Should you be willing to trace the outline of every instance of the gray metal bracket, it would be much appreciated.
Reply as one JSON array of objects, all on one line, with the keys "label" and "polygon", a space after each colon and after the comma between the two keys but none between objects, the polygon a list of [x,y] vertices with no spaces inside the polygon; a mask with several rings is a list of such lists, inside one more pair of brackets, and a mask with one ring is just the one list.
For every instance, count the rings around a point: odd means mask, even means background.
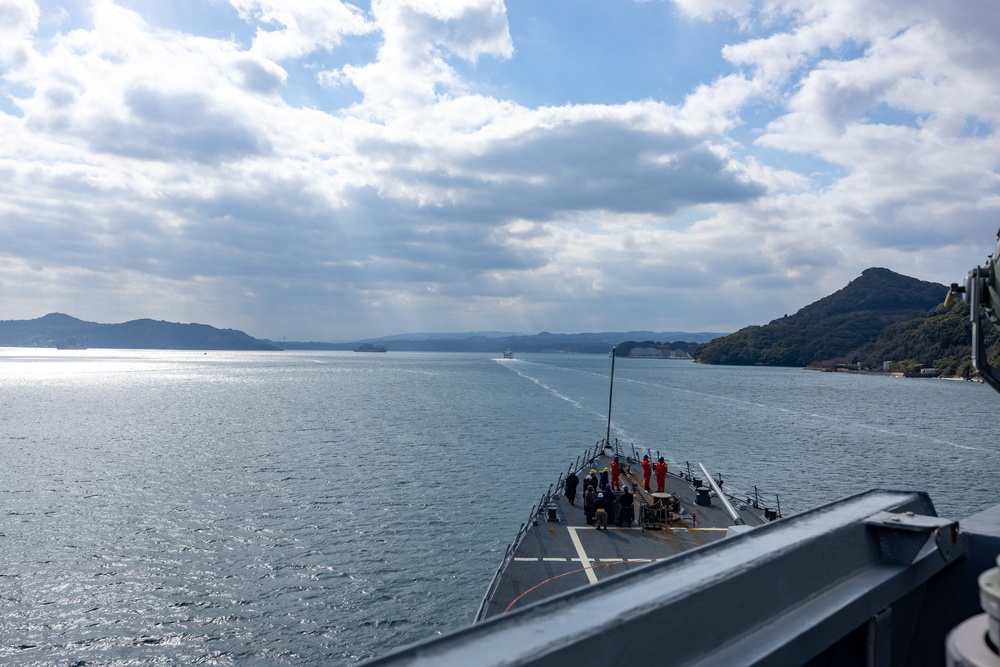
[{"label": "gray metal bracket", "polygon": [[940,517],[917,514],[913,512],[898,513],[890,512],[881,512],[865,520],[865,524],[876,530],[883,559],[887,562],[912,563],[933,553],[937,552],[946,563],[953,559],[953,553],[964,551],[964,537],[960,534],[958,522],[945,519]]}]

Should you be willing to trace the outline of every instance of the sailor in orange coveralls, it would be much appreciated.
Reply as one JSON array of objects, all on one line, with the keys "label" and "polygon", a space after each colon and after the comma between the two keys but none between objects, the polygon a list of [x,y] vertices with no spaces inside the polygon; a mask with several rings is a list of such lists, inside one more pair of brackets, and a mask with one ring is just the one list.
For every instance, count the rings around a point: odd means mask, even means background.
[{"label": "sailor in orange coveralls", "polygon": [[650,491],[650,480],[652,469],[648,454],[643,456],[643,459],[641,464],[642,466],[644,481],[644,491]]},{"label": "sailor in orange coveralls", "polygon": [[662,493],[665,491],[665,481],[668,470],[668,467],[663,456],[660,456],[656,468],[657,488],[657,492]]},{"label": "sailor in orange coveralls", "polygon": [[621,490],[621,485],[619,477],[619,458],[615,456],[611,465],[611,484],[612,490],[619,491]]}]

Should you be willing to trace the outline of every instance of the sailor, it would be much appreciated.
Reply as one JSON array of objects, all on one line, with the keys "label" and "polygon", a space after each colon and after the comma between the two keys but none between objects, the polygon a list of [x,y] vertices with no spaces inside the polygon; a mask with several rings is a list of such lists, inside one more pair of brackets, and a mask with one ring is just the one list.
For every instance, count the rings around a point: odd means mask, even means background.
[{"label": "sailor", "polygon": [[598,493],[595,502],[595,510],[597,522],[597,530],[599,530],[603,527],[606,531],[607,527],[608,509],[608,504],[604,493]]},{"label": "sailor", "polygon": [[611,485],[613,490],[620,491],[621,489],[621,485],[619,477],[619,457],[615,456],[612,462],[611,469]]},{"label": "sailor", "polygon": [[588,484],[584,493],[584,510],[587,524],[592,525],[594,521],[595,505],[596,495],[594,486]]},{"label": "sailor", "polygon": [[621,495],[618,499],[620,509],[618,514],[617,525],[621,528],[625,523],[630,529],[634,520],[634,497],[626,484]]},{"label": "sailor", "polygon": [[668,471],[668,467],[663,456],[660,456],[657,463],[656,468],[657,492],[661,493],[665,492],[665,482]]},{"label": "sailor", "polygon": [[608,505],[608,512],[609,518],[613,520],[616,515],[616,496],[612,489],[610,483],[604,487],[603,492]]},{"label": "sailor", "polygon": [[606,466],[600,474],[599,486],[598,488],[602,490],[610,483],[609,476],[609,468]]},{"label": "sailor", "polygon": [[597,475],[595,469],[591,469],[586,477],[585,476],[584,482],[585,488],[588,486],[593,486],[596,490],[598,483]]},{"label": "sailor", "polygon": [[579,479],[575,472],[571,471],[567,476],[565,483],[565,494],[568,500],[571,505],[575,504],[575,500]]},{"label": "sailor", "polygon": [[650,480],[652,469],[648,454],[643,456],[642,465],[643,474],[644,480],[644,490],[648,492],[650,489]]}]

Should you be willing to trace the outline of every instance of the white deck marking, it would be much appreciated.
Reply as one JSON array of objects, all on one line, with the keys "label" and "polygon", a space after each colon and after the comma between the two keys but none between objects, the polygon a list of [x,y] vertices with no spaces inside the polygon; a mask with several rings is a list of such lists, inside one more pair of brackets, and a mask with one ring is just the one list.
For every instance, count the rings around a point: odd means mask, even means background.
[{"label": "white deck marking", "polygon": [[729,527],[672,527],[668,530],[672,532],[711,532],[728,531]]},{"label": "white deck marking", "polygon": [[647,563],[661,560],[665,560],[670,557],[662,558],[584,558],[569,558],[547,557],[543,558],[537,557],[516,557],[512,560],[516,562],[530,562],[534,563],[543,562],[586,562],[588,565],[592,563],[601,562],[640,563]]},{"label": "white deck marking", "polygon": [[[673,556],[654,558],[592,558],[588,556],[584,549],[577,533],[578,530],[596,530],[590,527],[579,527],[567,526],[570,537],[578,556],[577,558],[543,557],[516,557],[512,559],[517,562],[580,562],[588,579],[591,584],[597,583],[598,579],[594,571],[594,565],[598,563],[641,563],[656,562],[666,560]],[[682,534],[690,532],[726,531],[728,528],[697,528],[675,527],[669,531],[675,534]]]},{"label": "white deck marking", "polygon": [[[591,559],[587,555],[581,543],[577,534],[578,527],[567,527],[571,540],[573,543],[590,584],[595,584],[598,580],[596,575],[593,571]],[[589,528],[580,528],[583,530],[593,530]]]}]

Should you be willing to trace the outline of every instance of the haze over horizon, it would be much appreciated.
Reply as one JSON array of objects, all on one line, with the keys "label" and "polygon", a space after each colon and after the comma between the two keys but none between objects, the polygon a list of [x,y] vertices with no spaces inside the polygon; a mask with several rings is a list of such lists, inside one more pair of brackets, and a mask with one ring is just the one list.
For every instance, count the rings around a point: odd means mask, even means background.
[{"label": "haze over horizon", "polygon": [[[339,339],[321,340],[310,340],[295,336],[285,336],[281,339],[272,339],[265,336],[257,336],[251,331],[240,331],[259,340],[269,340],[276,343],[329,343],[338,344],[371,341],[389,342],[393,340],[457,340],[473,337],[499,338],[520,337],[532,338],[543,335],[568,336],[597,336],[610,333],[663,335],[691,334],[692,340],[683,339],[683,342],[699,342],[707,335],[720,336],[729,332],[679,331],[653,332],[648,330],[604,331],[585,332],[581,331],[554,332],[548,331],[524,332],[480,330],[468,330],[466,331],[443,331],[397,332],[381,335]],[[78,318],[70,313],[52,312],[39,317],[16,321],[49,320],[54,318],[60,326],[67,317],[89,324],[116,325],[139,320],[149,320],[184,325],[188,324],[205,325],[218,329],[226,329],[230,327],[220,327],[210,322],[172,322],[153,317],[141,317],[126,321],[110,322],[95,322]],[[680,342],[681,338],[666,338],[662,342]],[[0,324],[10,321],[0,318]]]},{"label": "haze over horizon", "polygon": [[54,311],[103,324],[144,318],[208,324],[274,340],[356,340],[416,331],[732,331],[778,318],[838,290],[872,266],[943,284],[959,281],[993,249],[999,220],[1000,5],[983,1],[873,0],[578,0],[572,3],[499,0],[296,1],[258,0],[0,0],[0,291],[3,319],[33,319]]}]

